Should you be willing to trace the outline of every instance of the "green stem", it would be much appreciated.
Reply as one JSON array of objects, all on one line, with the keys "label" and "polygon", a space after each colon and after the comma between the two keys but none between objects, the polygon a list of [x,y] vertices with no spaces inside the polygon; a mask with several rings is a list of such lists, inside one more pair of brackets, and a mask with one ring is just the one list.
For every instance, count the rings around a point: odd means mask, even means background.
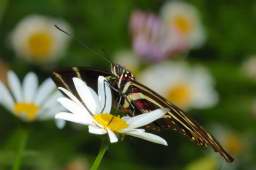
[{"label": "green stem", "polygon": [[14,162],[12,170],[20,170],[20,168],[23,156],[24,156],[24,153],[28,138],[28,131],[24,130],[23,130],[20,136],[19,144],[17,153],[16,158]]},{"label": "green stem", "polygon": [[90,170],[98,170],[98,169],[105,154],[108,149],[109,145],[108,144],[103,142],[103,143],[97,156]]}]

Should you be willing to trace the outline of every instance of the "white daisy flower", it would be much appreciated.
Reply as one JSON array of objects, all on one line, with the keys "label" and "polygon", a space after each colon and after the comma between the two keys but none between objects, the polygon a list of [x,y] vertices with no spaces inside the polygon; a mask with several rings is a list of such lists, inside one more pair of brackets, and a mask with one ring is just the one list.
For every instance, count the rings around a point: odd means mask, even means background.
[{"label": "white daisy flower", "polygon": [[17,24],[16,28],[13,31],[10,37],[12,48],[14,49],[18,56],[23,58],[29,61],[37,63],[47,63],[52,62],[58,59],[63,53],[67,47],[69,38],[64,34],[55,28],[54,25],[57,25],[70,33],[71,31],[70,27],[63,21],[53,19],[38,15],[33,15],[25,18]]},{"label": "white daisy flower", "polygon": [[171,102],[185,109],[194,108],[205,108],[213,106],[217,103],[218,99],[217,94],[213,87],[213,80],[211,76],[205,68],[201,67],[196,67],[192,69],[187,66],[186,64],[173,62],[174,63],[163,63],[149,68],[143,72],[141,74],[138,78],[139,81],[151,88],[166,98]]},{"label": "white daisy flower", "polygon": [[89,133],[95,134],[99,135],[108,134],[111,143],[118,142],[118,138],[116,134],[121,134],[128,135],[136,137],[152,142],[164,145],[167,145],[167,142],[162,138],[156,135],[146,132],[142,127],[158,119],[163,117],[167,110],[165,109],[160,109],[133,117],[128,116],[124,117],[115,116],[110,113],[112,106],[112,96],[110,88],[104,77],[99,76],[98,81],[98,94],[88,86],[85,82],[78,78],[73,78],[74,85],[78,94],[81,99],[81,101],[76,97],[69,91],[63,88],[58,88],[70,98],[62,97],[57,100],[70,112],[61,112],[55,115],[55,119],[61,119],[89,126]]},{"label": "white daisy flower", "polygon": [[[13,71],[9,71],[7,75],[7,79],[9,90],[0,80],[0,102],[5,108],[11,112],[16,116],[27,122],[31,122],[37,120],[44,120],[48,119],[53,118],[55,113],[65,109],[57,103],[57,99],[62,95],[56,90],[56,87],[50,78],[46,79],[38,88],[38,78],[35,73],[31,72],[26,75],[22,84],[19,80],[17,76]],[[64,124],[64,120],[56,122],[58,127],[62,127]]]},{"label": "white daisy flower", "polygon": [[[235,161],[232,164],[223,162],[223,160],[219,157],[214,157],[218,163],[219,168],[221,166],[226,170],[234,170],[239,169],[240,166],[249,160],[251,160],[251,155],[253,155],[252,142],[254,138],[254,135],[252,135],[248,133],[243,133],[239,132],[235,129],[231,129],[217,124],[213,124],[211,128],[212,128],[214,136],[218,139],[220,143],[222,143],[224,148],[231,154],[235,157]],[[246,156],[242,153],[247,153],[247,155]],[[213,152],[212,155],[214,154]]]},{"label": "white daisy flower", "polygon": [[256,80],[256,55],[254,55],[250,57],[246,60],[245,61],[242,66],[242,70],[245,75],[250,78],[254,80]]},{"label": "white daisy flower", "polygon": [[188,45],[191,48],[196,48],[201,46],[204,42],[206,38],[206,36],[202,25],[200,20],[198,11],[195,7],[190,4],[184,2],[178,1],[174,1],[170,2],[169,0],[163,7],[161,11],[161,15],[165,24],[170,27],[170,30],[173,30],[178,33],[187,41]]}]

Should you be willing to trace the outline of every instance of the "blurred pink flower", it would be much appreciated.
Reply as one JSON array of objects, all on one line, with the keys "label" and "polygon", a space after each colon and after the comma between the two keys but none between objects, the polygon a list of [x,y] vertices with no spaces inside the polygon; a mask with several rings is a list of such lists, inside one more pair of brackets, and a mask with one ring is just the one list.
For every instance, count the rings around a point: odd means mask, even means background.
[{"label": "blurred pink flower", "polygon": [[159,17],[153,14],[140,11],[134,11],[131,16],[130,21],[130,30],[132,35],[133,43],[133,48],[136,54],[139,56],[152,61],[160,61],[168,57],[172,56],[178,52],[183,51],[187,48],[185,42],[181,37],[175,30],[171,30],[163,23]]}]

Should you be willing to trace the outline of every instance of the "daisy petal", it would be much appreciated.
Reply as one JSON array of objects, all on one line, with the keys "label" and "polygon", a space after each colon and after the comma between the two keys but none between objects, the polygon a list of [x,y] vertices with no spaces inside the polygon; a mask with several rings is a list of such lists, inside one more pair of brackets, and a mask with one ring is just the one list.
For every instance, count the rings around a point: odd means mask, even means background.
[{"label": "daisy petal", "polygon": [[100,76],[99,75],[98,82],[98,92],[100,103],[101,108],[101,112],[108,113],[110,113],[112,105],[112,96],[110,88],[108,83],[105,78],[106,77]]},{"label": "daisy petal", "polygon": [[89,88],[92,95],[95,101],[97,101],[98,104],[95,110],[96,111],[91,113],[96,114],[98,113],[102,111],[101,110],[99,106],[100,103],[98,95],[96,93],[92,88],[88,87]]},{"label": "daisy petal", "polygon": [[24,97],[24,101],[26,102],[30,102],[32,101],[34,96],[35,96],[38,85],[38,79],[35,73],[31,72],[27,74],[24,79],[23,85],[24,95],[23,93]]},{"label": "daisy petal", "polygon": [[57,127],[57,128],[62,129],[63,129],[66,123],[66,121],[65,120],[57,119],[56,118],[55,123]]},{"label": "daisy petal", "polygon": [[103,108],[105,104],[106,98],[106,96],[104,94],[104,77],[100,76],[98,78],[98,91],[100,106],[100,110],[103,111]]},{"label": "daisy petal", "polygon": [[12,109],[13,111],[14,102],[12,97],[8,90],[2,82],[0,82],[0,95],[1,93],[0,98],[0,102],[3,103],[3,104],[7,109],[11,111]]},{"label": "daisy petal", "polygon": [[105,129],[101,128],[91,125],[89,127],[88,125],[89,131],[89,133],[101,135],[108,133],[107,132]]},{"label": "daisy petal", "polygon": [[8,74],[8,84],[12,93],[13,93],[14,97],[17,102],[21,102],[23,97],[22,94],[21,84],[17,76],[13,71],[9,71]]},{"label": "daisy petal", "polygon": [[97,101],[95,100],[94,99],[94,98],[90,90],[85,82],[78,78],[73,78],[73,81],[76,89],[79,95],[83,102],[88,108],[91,111],[89,112],[94,112],[95,114],[96,110],[96,109],[99,105]]},{"label": "daisy petal", "polygon": [[46,120],[54,118],[55,115],[60,112],[65,111],[67,110],[59,104],[58,103],[55,107],[45,108],[41,109],[39,113],[38,114],[38,118],[36,119],[41,120]]},{"label": "daisy petal", "polygon": [[59,112],[61,113],[57,113],[55,116],[55,119],[60,119],[72,122],[81,124],[86,125],[90,125],[91,123],[91,121],[87,119],[81,119],[81,117],[71,113],[63,112]]},{"label": "daisy petal", "polygon": [[135,130],[127,132],[125,134],[135,137],[143,139],[154,143],[161,144],[167,146],[168,144],[166,140],[161,137],[160,136],[149,133],[139,131]]},{"label": "daisy petal", "polygon": [[67,98],[61,97],[63,98],[59,98],[58,101],[60,104],[72,113],[78,116],[82,119],[87,119],[91,121],[92,123],[92,117],[88,111],[82,107],[81,107],[71,100]]},{"label": "daisy petal", "polygon": [[107,128],[108,135],[111,143],[115,143],[118,142],[118,139],[115,133],[112,131],[108,129]]},{"label": "daisy petal", "polygon": [[133,117],[131,117],[126,120],[129,125],[128,129],[132,129],[144,126],[153,122],[158,119],[163,117],[164,116],[167,111],[168,113],[168,109],[159,109],[146,113]]},{"label": "daisy petal", "polygon": [[82,106],[81,102],[79,100],[79,98],[78,100],[76,96],[75,96],[69,91],[64,88],[60,87],[57,88],[64,93],[66,95],[72,100],[76,103]]},{"label": "daisy petal", "polygon": [[49,78],[45,80],[39,88],[35,98],[35,103],[39,104],[39,105],[43,103],[47,98],[55,89],[55,85],[51,79]]},{"label": "daisy petal", "polygon": [[42,108],[45,109],[53,107],[57,104],[57,99],[62,96],[60,92],[57,91],[50,96],[48,98],[46,102],[42,104]]}]

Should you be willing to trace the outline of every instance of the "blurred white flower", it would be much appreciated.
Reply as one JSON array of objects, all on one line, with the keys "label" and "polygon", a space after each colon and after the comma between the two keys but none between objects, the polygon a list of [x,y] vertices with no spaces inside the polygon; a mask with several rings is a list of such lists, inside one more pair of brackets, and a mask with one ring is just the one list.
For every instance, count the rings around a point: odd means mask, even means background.
[{"label": "blurred white flower", "polygon": [[201,67],[189,68],[189,66],[184,63],[171,62],[173,63],[164,63],[157,65],[153,66],[142,72],[138,79],[140,81],[144,84],[151,88],[166,98],[171,102],[185,109],[192,108],[205,108],[213,106],[217,103],[218,99],[217,94],[213,87],[214,84],[211,76],[205,68]]},{"label": "blurred white flower", "polygon": [[[0,80],[0,102],[5,108],[24,121],[31,122],[37,120],[43,120],[50,119],[54,118],[54,114],[59,111],[64,110],[62,106],[57,103],[57,98],[61,96],[61,95],[57,90],[55,85],[51,79],[49,78],[44,81],[41,86],[38,87],[38,78],[35,73],[31,72],[26,75],[22,84],[19,80],[17,76],[13,71],[9,71],[7,77],[8,84],[9,90]],[[58,127],[62,127],[64,124],[63,120],[56,122]]]},{"label": "blurred white flower", "polygon": [[123,50],[116,52],[114,55],[114,63],[116,63],[121,65],[130,70],[131,72],[136,73],[138,70],[139,64],[139,60],[136,55],[136,54],[129,50]]},{"label": "blurred white flower", "polygon": [[23,58],[30,62],[39,63],[39,64],[52,62],[56,60],[63,55],[67,46],[69,41],[69,37],[55,28],[54,25],[57,25],[70,33],[71,31],[70,27],[63,21],[53,19],[38,15],[32,15],[25,18],[18,23],[16,27],[11,34],[10,39],[12,48],[13,48],[18,56]]},{"label": "blurred white flower", "polygon": [[[214,125],[212,127],[214,134],[219,141],[222,145],[231,155],[235,157],[235,161],[231,164],[227,162],[224,162],[222,158],[219,157],[213,152],[208,153],[205,157],[193,161],[186,166],[185,170],[218,170],[220,166],[222,168],[220,169],[230,170],[234,170],[239,169],[239,165],[243,162],[248,162],[250,155],[253,155],[248,149],[249,144],[251,140],[245,134],[241,134],[233,130],[225,128],[219,125]],[[243,154],[243,153],[247,153],[248,154]]]},{"label": "blurred white flower", "polygon": [[216,125],[216,124],[212,126],[212,130],[214,135],[219,141],[222,145],[235,159],[235,160],[232,164],[225,162],[221,159],[219,157],[215,157],[216,161],[218,162],[218,166],[221,167],[226,170],[236,170],[242,164],[246,163],[250,160],[252,159],[253,152],[252,148],[253,144],[254,134],[246,133],[241,133],[234,129],[232,129],[218,125]]},{"label": "blurred white flower", "polygon": [[226,150],[236,157],[244,152],[245,150],[249,145],[248,141],[248,137],[239,133],[234,130],[223,127],[219,125],[214,125],[212,128],[215,135],[223,145],[224,148],[226,148]]},{"label": "blurred white flower", "polygon": [[246,60],[243,64],[242,66],[242,70],[245,74],[247,76],[252,79],[256,80],[256,56],[252,56]]},{"label": "blurred white flower", "polygon": [[136,137],[152,142],[164,145],[167,145],[167,142],[162,138],[156,135],[146,132],[142,127],[158,119],[163,117],[167,110],[163,109],[158,109],[154,111],[146,113],[133,117],[126,116],[126,117],[115,116],[110,113],[112,106],[112,96],[110,88],[104,77],[99,76],[98,81],[98,94],[92,89],[82,80],[78,78],[73,78],[74,85],[78,94],[82,101],[80,101],[69,91],[63,88],[59,88],[62,92],[66,94],[69,98],[63,97],[57,100],[71,113],[63,112],[57,113],[55,117],[57,119],[61,119],[89,126],[89,133],[99,135],[108,134],[111,143],[119,142],[116,134],[121,134],[128,135]]},{"label": "blurred white flower", "polygon": [[187,43],[190,48],[196,48],[202,46],[202,45],[205,41],[206,37],[205,32],[201,23],[198,11],[194,6],[185,2],[179,1],[168,1],[163,7],[161,11],[161,15],[164,23],[172,30],[177,33],[180,34]]}]

